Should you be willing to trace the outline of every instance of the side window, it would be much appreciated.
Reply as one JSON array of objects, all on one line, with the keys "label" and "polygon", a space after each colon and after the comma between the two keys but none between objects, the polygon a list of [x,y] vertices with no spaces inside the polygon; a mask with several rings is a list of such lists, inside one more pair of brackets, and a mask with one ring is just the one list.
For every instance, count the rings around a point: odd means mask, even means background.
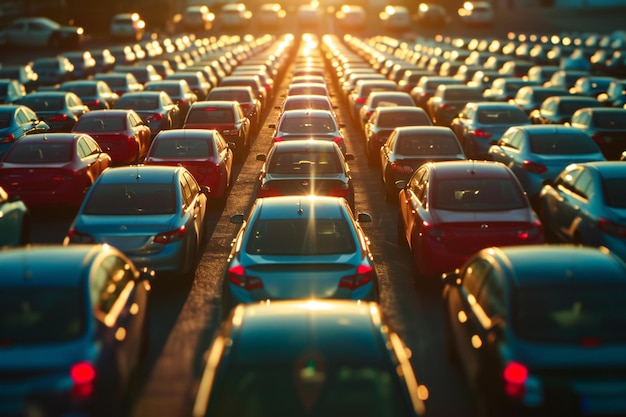
[{"label": "side window", "polygon": [[186,208],[187,207],[192,203],[193,198],[189,184],[186,177],[184,176],[180,176],[180,185],[183,197],[183,201]]},{"label": "side window", "polygon": [[480,288],[487,274],[491,268],[490,264],[486,261],[479,258],[470,263],[462,272],[462,287],[467,295],[472,295],[477,299]]},{"label": "side window", "polygon": [[95,279],[92,285],[92,294],[96,308],[105,315],[110,312],[128,284],[133,281],[132,269],[123,259],[115,255],[111,255],[104,259],[101,263],[95,275]]},{"label": "side window", "polygon": [[91,150],[85,138],[84,137],[80,137],[77,142],[77,148],[78,154],[81,159],[86,157],[90,155],[91,154]]},{"label": "side window", "polygon": [[511,138],[510,144],[513,148],[517,149],[521,149],[523,147],[525,140],[525,133],[521,131],[516,131]]},{"label": "side window", "polygon": [[514,144],[513,140],[515,135],[515,132],[511,132],[502,136],[501,141],[500,139],[501,146],[505,146],[504,147],[517,149],[517,148]]},{"label": "side window", "polygon": [[573,191],[585,198],[589,198],[592,192],[593,186],[593,179],[591,174],[586,170],[582,170],[579,176],[575,179]]},{"label": "side window", "polygon": [[418,169],[418,170],[412,177],[409,184],[409,189],[416,195],[418,195],[420,191],[420,182],[424,175],[426,171],[425,169]]},{"label": "side window", "polygon": [[29,114],[21,108],[17,110],[16,115],[16,122],[21,125],[26,124],[30,122]]},{"label": "side window", "polygon": [[397,136],[398,138],[397,132],[393,131],[389,137],[387,141],[388,147],[393,150],[397,141]]},{"label": "side window", "polygon": [[102,151],[99,145],[95,140],[87,138],[85,138],[85,141],[89,147],[90,151],[90,154],[95,154],[102,153]]},{"label": "side window", "polygon": [[131,113],[129,115],[130,125],[133,127],[138,126],[141,122],[141,121],[135,114]]},{"label": "side window", "polygon": [[574,186],[576,179],[580,174],[583,168],[576,168],[562,173],[557,179],[556,184],[564,187],[571,190],[575,190]]},{"label": "side window", "polygon": [[489,318],[493,318],[502,314],[504,305],[504,293],[501,282],[497,278],[495,271],[491,268],[489,268],[485,275],[484,283],[481,288],[477,301]]},{"label": "side window", "polygon": [[173,104],[172,100],[170,99],[169,95],[165,94],[162,95],[163,100],[163,104],[166,106],[169,106]]},{"label": "side window", "polygon": [[195,198],[196,195],[200,193],[200,188],[197,182],[193,176],[188,172],[184,172],[183,175],[186,179],[189,186],[190,191],[192,200],[194,198]]}]

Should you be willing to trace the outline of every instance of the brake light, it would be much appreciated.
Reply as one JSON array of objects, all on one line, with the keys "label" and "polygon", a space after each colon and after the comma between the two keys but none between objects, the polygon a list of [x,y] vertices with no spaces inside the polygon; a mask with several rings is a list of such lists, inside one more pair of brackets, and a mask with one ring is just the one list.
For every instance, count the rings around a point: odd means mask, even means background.
[{"label": "brake light", "polygon": [[68,115],[66,114],[58,114],[60,115],[55,115],[49,118],[49,121],[63,121],[68,119]]},{"label": "brake light", "polygon": [[73,385],[72,392],[75,397],[85,398],[89,396],[93,393],[95,377],[96,377],[96,371],[93,365],[88,362],[80,362],[70,367],[70,375]]},{"label": "brake light", "polygon": [[354,290],[367,284],[372,281],[374,271],[372,267],[369,265],[362,264],[357,267],[355,275],[351,275],[342,277],[339,283],[339,288],[346,288],[350,290]]},{"label": "brake light", "polygon": [[342,149],[343,149],[344,141],[343,137],[335,137],[334,139],[333,137],[333,142],[334,142]]},{"label": "brake light", "polygon": [[172,243],[180,240],[184,238],[186,232],[186,228],[184,225],[178,228],[167,232],[161,233],[155,236],[154,241],[155,243],[166,244]]},{"label": "brake light", "polygon": [[15,141],[15,137],[14,134],[10,134],[5,136],[0,140],[0,144],[2,144],[11,143]]},{"label": "brake light", "polygon": [[604,135],[600,133],[597,133],[592,135],[592,139],[598,144],[606,144],[610,142],[610,138],[605,137]]},{"label": "brake light", "polygon": [[395,172],[402,174],[410,174],[414,171],[412,167],[408,165],[404,165],[400,163],[395,162],[390,165],[391,170]]},{"label": "brake light", "polygon": [[528,369],[522,364],[515,362],[508,363],[503,372],[504,386],[505,393],[509,396],[515,398],[523,398],[525,391],[525,384],[528,378]]},{"label": "brake light", "polygon": [[75,229],[71,228],[68,232],[68,238],[71,243],[95,243],[94,239],[91,235],[84,233],[79,232]]},{"label": "brake light", "polygon": [[456,106],[448,104],[441,104],[440,103],[439,108],[445,111],[452,112],[452,111],[456,111]]},{"label": "brake light", "polygon": [[241,288],[243,288],[249,291],[256,289],[261,289],[264,287],[262,282],[260,278],[246,275],[245,267],[239,265],[231,267],[228,271],[229,281],[233,284]]},{"label": "brake light", "polygon": [[341,184],[330,189],[327,194],[329,196],[348,198],[350,189],[348,185],[349,184]]},{"label": "brake light", "polygon": [[489,138],[490,138],[494,135],[492,134],[494,133],[479,129],[476,129],[471,132],[474,136],[478,137]]},{"label": "brake light", "polygon": [[145,117],[147,122],[156,121],[163,119],[163,114],[159,113]]},{"label": "brake light", "polygon": [[599,218],[597,223],[598,227],[601,231],[614,236],[623,238],[626,237],[626,225],[619,224],[603,218]]},{"label": "brake light", "polygon": [[358,104],[364,104],[366,100],[367,99],[363,97],[360,97],[356,98],[355,102]]},{"label": "brake light", "polygon": [[53,175],[52,180],[56,182],[72,181],[77,173],[74,171],[70,172],[72,173],[64,174],[59,174]]},{"label": "brake light", "polygon": [[185,99],[180,99],[177,104],[182,105],[183,105],[187,104],[187,100]]},{"label": "brake light", "polygon": [[273,142],[282,142],[284,139],[281,137],[275,137],[273,140]]},{"label": "brake light", "polygon": [[539,174],[543,174],[543,173],[547,172],[547,167],[541,164],[531,161],[525,160],[522,164],[522,169],[526,170],[532,173]]}]

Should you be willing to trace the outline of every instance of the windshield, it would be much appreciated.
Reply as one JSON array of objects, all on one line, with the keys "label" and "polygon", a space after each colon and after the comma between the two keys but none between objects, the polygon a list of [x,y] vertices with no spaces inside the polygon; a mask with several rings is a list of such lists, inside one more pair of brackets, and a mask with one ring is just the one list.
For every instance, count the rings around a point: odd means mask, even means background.
[{"label": "windshield", "polygon": [[18,163],[60,163],[72,161],[72,143],[37,143],[39,144],[30,143],[26,144],[18,141],[8,152],[4,159],[5,162]]}]

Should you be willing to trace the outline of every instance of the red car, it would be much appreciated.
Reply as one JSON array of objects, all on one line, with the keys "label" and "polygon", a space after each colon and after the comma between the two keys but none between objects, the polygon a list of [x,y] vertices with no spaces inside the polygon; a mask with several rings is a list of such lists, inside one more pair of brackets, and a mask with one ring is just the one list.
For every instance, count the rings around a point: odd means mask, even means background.
[{"label": "red car", "polygon": [[250,146],[251,122],[245,115],[241,104],[237,101],[213,101],[200,101],[193,104],[190,108],[182,128],[213,129],[217,129],[226,141],[231,141],[235,143],[235,158],[242,162]]},{"label": "red car", "polygon": [[155,137],[144,162],[147,165],[180,165],[188,169],[199,184],[208,186],[210,190],[209,197],[217,199],[224,198],[231,183],[233,159],[233,143],[227,143],[217,130],[195,129],[173,129],[159,132]]},{"label": "red car", "polygon": [[487,161],[450,161],[427,163],[418,168],[399,193],[398,242],[409,246],[421,277],[438,276],[459,267],[474,254],[485,247],[544,243],[543,228],[514,173],[505,165]]},{"label": "red car", "polygon": [[134,110],[126,109],[118,110],[94,110],[81,117],[74,127],[73,132],[87,133],[96,140],[105,151],[111,155],[113,165],[125,165],[142,162],[151,143],[151,130]]},{"label": "red car", "polygon": [[46,133],[26,136],[17,141],[9,150],[0,163],[0,185],[10,194],[17,194],[30,209],[54,206],[77,208],[82,202],[86,191],[100,174],[111,165],[111,157],[103,151],[99,144],[88,135],[79,133]]}]

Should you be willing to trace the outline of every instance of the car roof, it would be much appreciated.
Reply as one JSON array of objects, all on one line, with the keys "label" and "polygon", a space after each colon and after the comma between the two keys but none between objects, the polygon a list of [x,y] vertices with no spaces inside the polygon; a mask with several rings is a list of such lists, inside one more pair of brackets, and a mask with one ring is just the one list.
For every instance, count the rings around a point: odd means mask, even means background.
[{"label": "car roof", "polygon": [[460,160],[456,161],[451,161],[433,162],[424,165],[430,166],[437,179],[457,178],[461,178],[465,176],[475,178],[513,178],[512,174],[509,168],[505,165],[492,161]]},{"label": "car roof", "polygon": [[86,118],[97,117],[101,118],[108,117],[125,117],[130,112],[135,112],[131,109],[110,109],[108,110],[93,110],[88,112],[84,114],[81,118]]},{"label": "car roof", "polygon": [[111,168],[103,172],[98,178],[98,184],[115,183],[126,183],[130,182],[137,183],[172,183],[177,171],[184,170],[184,168],[176,166],[139,165],[141,166],[127,166]]},{"label": "car roof", "polygon": [[299,139],[295,140],[277,142],[272,145],[276,152],[311,151],[327,151],[335,149],[339,149],[338,145],[334,142],[328,141],[309,139]]},{"label": "car roof", "polygon": [[442,134],[455,136],[453,131],[449,127],[441,126],[400,126],[395,128],[399,135],[406,134],[414,135],[418,134],[426,136],[431,135],[442,135]]},{"label": "car roof", "polygon": [[597,172],[603,179],[622,178],[626,177],[626,163],[623,161],[595,161],[593,162],[579,163],[575,165],[587,167],[591,170]]},{"label": "car roof", "polygon": [[525,131],[529,134],[568,134],[573,134],[586,135],[586,133],[579,129],[571,126],[562,125],[558,124],[531,124],[529,125],[521,125],[513,126],[512,129],[519,129]]},{"label": "car roof", "polygon": [[481,254],[493,256],[512,273],[508,278],[513,280],[516,286],[559,285],[570,282],[581,283],[597,283],[603,285],[610,283],[626,283],[626,264],[614,255],[610,255],[608,251],[598,248],[551,244],[552,245],[538,245],[516,246],[482,249]]},{"label": "car roof", "polygon": [[420,113],[427,114],[423,108],[415,106],[378,106],[375,110],[378,114],[390,112],[389,113],[407,112]]},{"label": "car roof", "polygon": [[84,278],[83,267],[91,262],[101,253],[114,250],[111,246],[98,244],[86,245],[77,244],[68,246],[56,245],[38,245],[13,248],[0,251],[0,263],[3,271],[0,287],[36,287],[41,286],[54,287],[77,286]]},{"label": "car roof", "polygon": [[271,219],[279,219],[314,218],[337,219],[344,217],[343,207],[345,206],[345,200],[341,197],[318,196],[310,195],[301,196],[297,195],[290,195],[288,196],[280,196],[268,198],[260,198],[256,200],[257,207],[259,218],[266,220]]},{"label": "car roof", "polygon": [[294,109],[290,110],[286,110],[281,118],[282,121],[286,117],[307,117],[305,116],[314,117],[325,117],[327,116],[334,117],[331,111],[322,109]]},{"label": "car roof", "polygon": [[155,136],[154,140],[174,140],[197,139],[211,139],[216,131],[217,130],[211,129],[171,129],[167,130],[162,130]]}]

